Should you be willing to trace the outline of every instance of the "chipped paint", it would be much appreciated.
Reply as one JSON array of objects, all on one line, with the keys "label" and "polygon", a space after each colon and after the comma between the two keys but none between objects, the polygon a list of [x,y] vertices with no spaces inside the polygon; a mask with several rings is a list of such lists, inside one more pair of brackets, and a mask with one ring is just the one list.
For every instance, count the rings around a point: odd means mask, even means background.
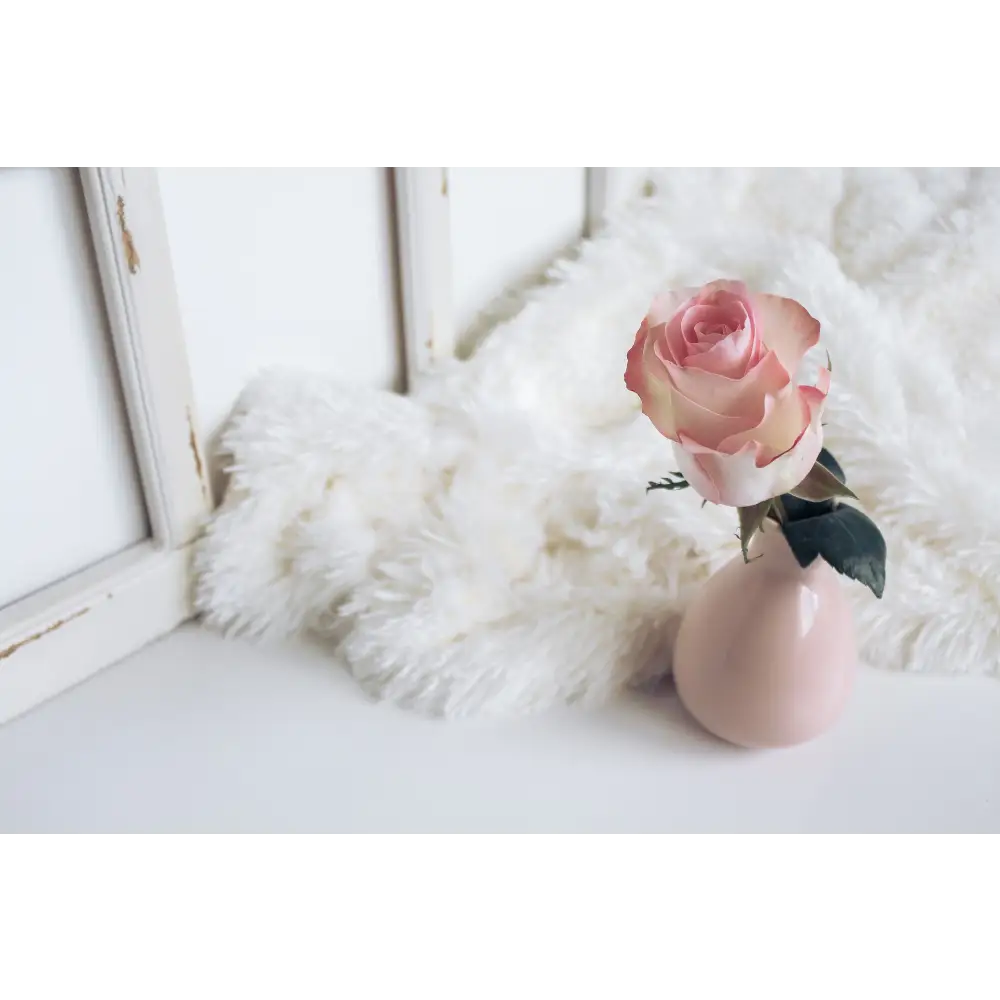
[{"label": "chipped paint", "polygon": [[117,199],[117,215],[124,247],[126,260],[130,273],[135,274],[140,269],[140,259],[131,233],[127,226],[125,215],[125,206],[124,199],[119,195]]},{"label": "chipped paint", "polygon": [[23,647],[57,630],[72,621],[79,618],[88,613],[91,609],[87,607],[75,613],[60,620],[24,639],[14,643],[0,652],[0,660],[6,659]]},{"label": "chipped paint", "polygon": [[189,435],[188,442],[194,461],[196,473],[201,487],[203,496],[207,497],[208,493],[207,484],[204,475],[204,467],[198,444],[191,407],[186,407],[186,415],[189,431]]}]

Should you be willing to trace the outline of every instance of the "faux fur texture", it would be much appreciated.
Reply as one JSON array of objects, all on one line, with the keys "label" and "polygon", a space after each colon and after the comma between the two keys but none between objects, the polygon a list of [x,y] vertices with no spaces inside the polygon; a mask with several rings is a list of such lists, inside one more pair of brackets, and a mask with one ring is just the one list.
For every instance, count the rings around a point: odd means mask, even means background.
[{"label": "faux fur texture", "polygon": [[1000,394],[1000,173],[988,171],[723,171],[669,171],[655,175],[657,194],[627,207],[572,259],[560,260],[515,316],[500,324],[467,361],[448,363],[410,398],[344,386],[329,377],[290,373],[266,373],[246,390],[224,437],[232,471],[228,493],[197,551],[198,606],[212,626],[266,638],[308,630],[333,639],[356,678],[372,693],[429,712],[453,716],[526,712],[569,701],[599,702],[629,683],[648,681],[668,671],[673,634],[686,600],[711,572],[738,553],[735,510],[701,505],[692,491],[644,493],[645,484],[674,468],[670,447],[651,427],[622,381],[626,349],[655,290],[665,283],[693,285],[718,277],[740,277],[754,288],[798,298],[820,320],[833,363],[833,385],[826,415],[826,438],[866,509],[882,527],[889,547],[888,583],[881,603],[858,583],[844,580],[855,602],[863,657],[875,666],[918,671],[996,672],[1000,655]]}]

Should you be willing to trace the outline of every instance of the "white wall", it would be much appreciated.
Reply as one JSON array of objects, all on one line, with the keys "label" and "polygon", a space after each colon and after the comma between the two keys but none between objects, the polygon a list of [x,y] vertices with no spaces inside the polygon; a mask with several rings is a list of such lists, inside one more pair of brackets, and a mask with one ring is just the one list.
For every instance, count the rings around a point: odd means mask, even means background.
[{"label": "white wall", "polygon": [[147,523],[116,376],[107,325],[78,176],[72,169],[0,169],[0,493],[0,607],[147,537]]},{"label": "white wall", "polygon": [[[327,372],[350,383],[394,389],[402,385],[402,335],[399,324],[388,170],[374,169],[160,170],[160,185],[201,425],[206,436],[214,436],[246,382],[258,371],[276,364]],[[504,288],[537,275],[558,251],[582,236],[585,210],[585,168],[534,169],[448,168],[453,280],[458,332],[464,331]]]},{"label": "white wall", "polygon": [[448,168],[452,263],[456,326],[460,337],[475,322],[477,314],[505,291],[537,276],[560,250],[582,237],[585,215],[585,168],[528,169],[524,168]]},{"label": "white wall", "polygon": [[327,372],[350,383],[390,389],[401,382],[401,362],[396,316],[388,180],[379,169],[293,170],[170,170],[160,170],[160,185],[200,421],[206,435],[216,432],[243,386],[258,371],[276,364]]}]

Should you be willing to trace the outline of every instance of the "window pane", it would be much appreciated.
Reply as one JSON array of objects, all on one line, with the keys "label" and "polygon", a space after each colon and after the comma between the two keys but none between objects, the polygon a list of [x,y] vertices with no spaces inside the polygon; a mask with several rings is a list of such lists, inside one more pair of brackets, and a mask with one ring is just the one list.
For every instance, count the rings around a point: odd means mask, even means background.
[{"label": "window pane", "polygon": [[77,171],[68,169],[1,169],[0,174],[0,607],[148,537],[148,524],[114,362],[104,304]]}]

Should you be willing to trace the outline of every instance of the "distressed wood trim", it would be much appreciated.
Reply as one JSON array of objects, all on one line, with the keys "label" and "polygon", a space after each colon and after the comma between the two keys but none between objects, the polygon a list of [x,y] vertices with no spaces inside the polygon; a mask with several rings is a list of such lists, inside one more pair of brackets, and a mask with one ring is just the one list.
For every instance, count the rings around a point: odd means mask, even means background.
[{"label": "distressed wood trim", "polygon": [[172,550],[193,539],[213,504],[194,417],[194,399],[155,169],[82,168],[80,172],[118,366],[153,534],[158,546]]},{"label": "distressed wood trim", "polygon": [[456,343],[453,301],[448,178],[447,167],[435,168],[394,168],[396,248],[402,299],[402,315],[407,384],[410,388],[440,361],[454,356]]},{"label": "distressed wood trim", "polygon": [[188,547],[166,552],[148,540],[0,611],[0,724],[83,680],[179,625],[192,614]]},{"label": "distressed wood trim", "polygon": [[585,171],[585,213],[584,236],[590,238],[599,230],[604,220],[608,206],[609,168],[595,168],[587,167]]},{"label": "distressed wood trim", "polygon": [[153,537],[0,610],[0,722],[10,719],[87,677],[175,627],[191,615],[189,549],[213,504],[195,418],[194,399],[164,220],[155,171],[114,168],[80,168],[80,175],[113,344]]}]

